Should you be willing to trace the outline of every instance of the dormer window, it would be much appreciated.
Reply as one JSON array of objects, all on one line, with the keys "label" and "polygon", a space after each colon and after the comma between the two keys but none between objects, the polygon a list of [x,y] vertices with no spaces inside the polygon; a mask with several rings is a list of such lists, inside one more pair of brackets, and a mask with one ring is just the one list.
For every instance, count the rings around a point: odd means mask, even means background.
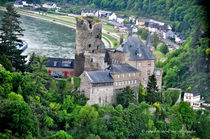
[{"label": "dormer window", "polygon": [[57,64],[57,61],[54,61],[54,66],[58,65]]}]

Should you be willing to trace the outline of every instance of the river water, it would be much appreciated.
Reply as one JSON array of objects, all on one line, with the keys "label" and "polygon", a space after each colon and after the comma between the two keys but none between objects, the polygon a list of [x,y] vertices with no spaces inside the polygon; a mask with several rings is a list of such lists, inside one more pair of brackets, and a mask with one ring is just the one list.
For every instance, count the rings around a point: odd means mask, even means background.
[{"label": "river water", "polygon": [[[28,43],[28,47],[23,53],[23,55],[30,55],[34,52],[39,55],[40,55],[48,57],[65,58],[74,58],[75,48],[75,30],[64,26],[49,22],[46,21],[33,18],[24,16],[21,16],[20,21],[22,22],[21,27],[26,30],[23,32],[24,36],[22,39],[26,41]],[[0,19],[2,18],[4,12],[0,12]],[[1,21],[0,20],[0,25],[1,25]]]}]

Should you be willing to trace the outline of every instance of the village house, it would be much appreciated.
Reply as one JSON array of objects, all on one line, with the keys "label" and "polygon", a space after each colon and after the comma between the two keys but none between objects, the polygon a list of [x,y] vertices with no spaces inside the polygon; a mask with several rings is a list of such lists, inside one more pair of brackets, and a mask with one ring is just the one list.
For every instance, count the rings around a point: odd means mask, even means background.
[{"label": "village house", "polygon": [[117,15],[114,13],[113,13],[109,16],[109,20],[112,21],[117,21]]},{"label": "village house", "polygon": [[129,16],[129,22],[135,23],[136,19],[136,17],[134,16]]},{"label": "village house", "polygon": [[22,1],[16,1],[13,6],[16,8],[23,8],[23,4]]},{"label": "village house", "polygon": [[48,72],[48,74],[54,76],[52,75],[58,74],[56,75],[60,75],[64,77],[73,76],[74,74],[74,59],[70,59],[56,58],[47,58],[46,68]]},{"label": "village house", "polygon": [[162,36],[163,34],[163,39],[168,39],[169,37],[174,38],[175,38],[175,33],[171,30],[165,30],[167,31],[163,31]]},{"label": "village house", "polygon": [[98,17],[99,15],[99,11],[97,9],[89,8],[84,8],[81,12],[81,16],[94,16]]},{"label": "village house", "polygon": [[81,81],[80,91],[85,94],[85,95],[89,100],[86,102],[90,105],[97,104],[100,106],[113,103],[114,95],[113,85],[114,81],[111,75],[108,71],[103,71],[103,70],[101,71],[84,71],[81,76],[80,76],[82,80]]},{"label": "village house", "polygon": [[54,9],[58,6],[54,3],[47,3],[49,2],[45,3],[41,6],[44,8],[50,9]]},{"label": "village house", "polygon": [[121,16],[117,16],[117,22],[121,24],[125,21],[125,16],[123,15],[119,15]]},{"label": "village house", "polygon": [[109,11],[99,10],[99,17],[101,18],[106,17],[110,18],[108,17],[113,13]]},{"label": "village house", "polygon": [[147,20],[141,19],[137,19],[136,21],[136,25],[140,28],[145,28],[145,26],[146,28],[145,23],[149,21]]},{"label": "village house", "polygon": [[203,102],[204,101],[200,100],[201,97],[199,92],[196,90],[191,90],[191,91],[184,93],[184,99],[183,100],[188,103],[189,103],[192,108],[195,109],[200,109]]},{"label": "village house", "polygon": [[175,42],[180,44],[184,42],[185,42],[186,39],[185,36],[178,32],[175,32]]}]

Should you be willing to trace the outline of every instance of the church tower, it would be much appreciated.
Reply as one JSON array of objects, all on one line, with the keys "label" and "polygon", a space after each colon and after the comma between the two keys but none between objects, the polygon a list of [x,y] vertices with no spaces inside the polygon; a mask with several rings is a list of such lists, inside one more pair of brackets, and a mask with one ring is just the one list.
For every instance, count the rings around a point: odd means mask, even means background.
[{"label": "church tower", "polygon": [[102,35],[102,26],[101,21],[96,17],[92,17],[89,16],[85,17],[78,17],[76,20],[76,46],[75,57],[75,61],[74,70],[75,76],[80,76],[88,65],[87,61],[85,57],[85,53],[88,53],[89,55],[93,55],[99,51],[101,49],[102,45],[102,39],[101,41]]}]

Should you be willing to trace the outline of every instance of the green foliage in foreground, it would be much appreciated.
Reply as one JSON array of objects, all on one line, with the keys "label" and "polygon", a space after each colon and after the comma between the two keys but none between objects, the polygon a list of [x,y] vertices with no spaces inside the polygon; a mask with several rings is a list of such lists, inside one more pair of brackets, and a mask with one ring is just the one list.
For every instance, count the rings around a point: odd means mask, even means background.
[{"label": "green foliage in foreground", "polygon": [[[164,92],[162,101],[160,97],[153,105],[153,100],[146,103],[144,98],[147,98],[149,93],[156,93],[155,80],[151,78],[151,89],[147,88],[147,94],[140,84],[138,92],[143,95],[142,99],[137,101],[133,90],[129,87],[122,90],[121,98],[116,107],[110,106],[99,107],[98,105],[90,106],[86,104],[87,98],[80,94],[78,90],[78,85],[81,83],[79,78],[70,77],[66,80],[61,79],[57,80],[46,77],[45,73],[47,73],[44,66],[38,65],[44,63],[44,61],[37,63],[39,60],[35,58],[36,62],[32,62],[32,66],[33,73],[27,73],[24,75],[16,72],[12,73],[1,68],[0,73],[0,103],[0,138],[45,138],[49,139],[58,138],[96,138],[100,139],[121,138],[159,138],[196,137],[209,138],[209,128],[202,129],[204,125],[206,128],[210,121],[208,116],[209,112],[199,113],[194,112],[188,103],[182,102],[179,104],[174,104],[180,94],[173,91],[173,90]],[[186,133],[185,130],[191,130],[196,131],[191,134]],[[203,125],[199,123],[204,123],[203,118],[208,122]],[[168,118],[169,123],[166,122]],[[72,84],[72,80],[75,84]]]}]

